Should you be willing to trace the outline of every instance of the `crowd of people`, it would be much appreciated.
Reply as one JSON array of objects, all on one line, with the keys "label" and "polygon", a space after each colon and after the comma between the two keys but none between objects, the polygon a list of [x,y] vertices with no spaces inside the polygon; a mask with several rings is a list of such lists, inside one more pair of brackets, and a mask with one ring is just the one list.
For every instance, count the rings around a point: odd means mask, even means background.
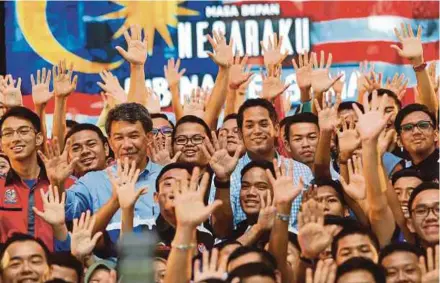
[{"label": "crowd of people", "polygon": [[[115,47],[130,65],[130,88],[126,94],[115,76],[105,70],[101,73],[104,107],[96,125],[66,120],[66,104],[77,83],[73,66],[64,61],[50,69],[42,69],[31,75],[34,109],[23,108],[20,77],[15,80],[10,74],[0,77],[1,109],[0,204],[1,282],[166,282],[265,282],[348,283],[439,282],[439,189],[438,108],[439,80],[436,76],[434,62],[429,65],[424,61],[420,26],[415,33],[412,26],[403,24],[394,30],[399,44],[390,46],[413,66],[417,82],[416,103],[402,105],[408,82],[402,74],[386,79],[366,62],[362,62],[358,82],[358,101],[341,101],[342,83],[341,76],[331,77],[332,54],[300,53],[292,61],[301,95],[301,106],[292,111],[283,94],[288,87],[280,77],[287,55],[281,51],[282,38],[274,34],[268,42],[262,42],[265,67],[260,98],[246,99],[246,87],[252,79],[247,57],[233,56],[233,38],[228,42],[224,34],[215,31],[207,37],[213,51],[207,54],[219,68],[212,91],[194,89],[189,97],[180,102],[179,80],[186,70],[181,70],[179,60],[170,59],[163,70],[171,92],[175,121],[161,111],[158,95],[145,86],[144,65],[147,59],[147,40],[139,26],[133,26],[124,33],[128,48]],[[52,135],[48,138],[44,108],[52,98],[55,102]]]}]

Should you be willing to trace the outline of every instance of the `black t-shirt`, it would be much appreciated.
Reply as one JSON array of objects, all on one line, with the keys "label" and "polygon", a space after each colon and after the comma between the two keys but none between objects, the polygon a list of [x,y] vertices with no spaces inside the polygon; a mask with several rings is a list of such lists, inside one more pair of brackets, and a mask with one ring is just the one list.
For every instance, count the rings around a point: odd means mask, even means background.
[{"label": "black t-shirt", "polygon": [[439,149],[435,149],[433,153],[430,155],[424,160],[417,165],[413,165],[409,168],[417,170],[421,175],[424,181],[433,181],[438,182],[439,180]]},{"label": "black t-shirt", "polygon": [[[171,244],[174,238],[175,234],[175,228],[168,223],[160,214],[156,221],[156,224],[151,231],[156,233],[158,240],[158,247],[162,250],[167,249],[171,249]],[[199,226],[196,231],[197,247],[198,251],[201,253],[206,250],[212,249],[214,242],[214,238],[212,232],[203,226]]]}]

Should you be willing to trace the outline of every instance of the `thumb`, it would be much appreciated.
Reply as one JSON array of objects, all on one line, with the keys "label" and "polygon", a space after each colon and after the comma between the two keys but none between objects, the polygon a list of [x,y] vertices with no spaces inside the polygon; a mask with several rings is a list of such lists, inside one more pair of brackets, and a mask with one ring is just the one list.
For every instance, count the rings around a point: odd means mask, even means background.
[{"label": "thumb", "polygon": [[220,200],[215,200],[214,202],[206,207],[207,212],[209,212],[208,215],[213,213],[216,209],[220,208],[220,206],[224,203]]},{"label": "thumb", "polygon": [[36,208],[37,207],[32,207],[33,212],[40,217],[44,219],[44,213]]},{"label": "thumb", "polygon": [[390,45],[390,47],[396,50],[400,56],[401,56],[403,52],[401,48],[400,48],[396,45]]},{"label": "thumb", "polygon": [[117,51],[118,51],[120,55],[126,59],[128,57],[128,53],[121,47],[119,46],[117,46],[115,47]]},{"label": "thumb", "polygon": [[73,172],[74,169],[79,160],[79,159],[80,158],[77,157],[73,158],[69,164],[69,171],[72,172]]},{"label": "thumb", "polygon": [[181,155],[183,153],[180,151],[178,151],[172,159],[171,161],[172,163],[177,162],[177,161]]},{"label": "thumb", "polygon": [[95,234],[91,240],[92,243],[95,247],[97,243],[97,242],[99,239],[103,234],[102,232],[99,232],[95,233]]},{"label": "thumb", "polygon": [[139,189],[136,194],[136,199],[137,201],[140,197],[140,196],[144,195],[148,193],[148,188],[141,188],[143,189]]}]

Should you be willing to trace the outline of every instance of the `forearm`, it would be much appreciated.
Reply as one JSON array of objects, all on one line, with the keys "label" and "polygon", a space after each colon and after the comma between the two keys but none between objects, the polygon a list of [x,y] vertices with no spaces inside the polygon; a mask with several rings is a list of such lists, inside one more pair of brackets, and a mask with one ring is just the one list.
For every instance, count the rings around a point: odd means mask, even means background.
[{"label": "forearm", "polygon": [[246,98],[246,97],[245,93],[241,93],[239,91],[235,97],[234,106],[235,113],[238,113],[238,111],[241,106],[244,102]]},{"label": "forearm", "polygon": [[263,233],[263,232],[258,223],[254,225],[241,236],[236,240],[241,243],[244,246],[249,246],[254,244],[255,243],[256,243]]},{"label": "forearm", "polygon": [[105,125],[107,118],[108,113],[110,109],[110,106],[107,104],[106,103],[102,110],[98,118],[97,125],[101,130],[103,134],[107,136],[106,130],[105,129]]},{"label": "forearm", "polygon": [[316,152],[313,171],[315,178],[331,178],[330,167],[330,161],[331,163],[330,154],[330,148],[332,133],[331,131],[321,130]]},{"label": "forearm", "polygon": [[224,116],[225,117],[235,112],[235,100],[237,91],[233,89],[229,88],[228,89],[228,90],[225,103]]},{"label": "forearm", "polygon": [[110,200],[105,204],[95,213],[96,221],[95,225],[93,229],[93,234],[100,231],[105,231],[107,226],[115,213],[116,213],[119,208],[119,203],[117,199],[118,198],[110,198]]},{"label": "forearm", "polygon": [[52,138],[57,137],[59,143],[60,149],[64,149],[64,139],[66,128],[66,107],[67,97],[63,97],[55,96],[55,103],[53,121]]},{"label": "forearm", "polygon": [[145,76],[144,65],[136,65],[130,64],[130,85],[127,100],[127,102],[134,102],[139,103],[143,105],[146,105],[147,101],[146,96],[147,91],[145,83]]},{"label": "forearm", "polygon": [[122,214],[121,223],[121,233],[120,237],[122,237],[124,234],[129,233],[133,231],[133,227],[134,211],[134,207],[130,207],[132,208],[127,208],[121,209],[122,211],[121,216]]},{"label": "forearm", "polygon": [[[35,105],[35,111],[38,116],[39,116],[40,120],[40,124],[41,132],[43,137],[43,141],[42,145],[45,145],[47,140],[47,131],[46,120],[45,109],[45,105]],[[48,153],[44,151],[44,146],[42,146],[42,151],[46,154]]]},{"label": "forearm", "polygon": [[434,89],[428,73],[428,71],[425,67],[425,69],[421,71],[415,72],[417,81],[417,83],[419,94],[420,103],[426,106],[427,106],[431,113],[436,113],[438,108],[438,103]]},{"label": "forearm", "polygon": [[[291,270],[287,263],[288,236],[288,221],[284,221],[276,217],[270,236],[269,245],[269,251],[275,258],[282,276],[282,282],[288,283],[292,281],[293,275]],[[289,215],[291,210],[291,206],[285,206],[277,205],[277,212],[285,215]]]},{"label": "forearm", "polygon": [[65,241],[68,235],[68,231],[67,227],[65,223],[61,224],[63,225],[52,225],[53,232],[54,236],[55,239],[59,241]]},{"label": "forearm", "polygon": [[229,79],[228,72],[229,74],[229,67],[222,67],[220,66],[213,90],[210,98],[210,102],[207,106],[205,111],[204,120],[210,127],[210,128],[214,128],[213,125],[216,120],[219,116],[223,105],[225,102]]},{"label": "forearm", "polygon": [[176,122],[181,118],[183,117],[183,108],[180,101],[180,93],[178,84],[177,84],[174,86],[170,87],[170,91],[172,96],[172,104],[173,110],[175,114]]},{"label": "forearm", "polygon": [[281,102],[282,96],[280,95],[274,98],[273,103],[275,109],[278,116],[279,121],[281,121],[285,116],[283,105],[282,100]]},{"label": "forearm", "polygon": [[224,238],[228,237],[231,233],[233,229],[233,214],[231,206],[230,197],[230,188],[216,188],[215,200],[221,200],[222,204],[220,208],[215,210],[212,214],[211,219],[212,226],[215,234],[217,238]]},{"label": "forearm", "polygon": [[304,88],[300,89],[300,102],[303,103],[304,103],[311,100],[311,97],[310,92],[311,88],[309,86],[308,88]]},{"label": "forearm", "polygon": [[176,245],[181,246],[188,246],[197,243],[193,242],[195,239],[195,228],[185,227],[180,227],[178,224],[176,231],[171,250],[167,263],[167,270],[164,282],[167,283],[188,283],[190,279],[191,274],[187,271],[191,269],[191,260],[193,249],[179,249],[175,247]]}]

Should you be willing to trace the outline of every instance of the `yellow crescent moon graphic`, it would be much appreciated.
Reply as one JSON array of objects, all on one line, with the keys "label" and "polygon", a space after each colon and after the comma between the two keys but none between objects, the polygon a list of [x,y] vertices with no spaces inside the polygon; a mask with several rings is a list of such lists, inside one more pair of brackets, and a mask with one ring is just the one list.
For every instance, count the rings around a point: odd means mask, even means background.
[{"label": "yellow crescent moon graphic", "polygon": [[123,60],[111,63],[104,63],[89,61],[71,52],[62,46],[55,38],[51,31],[46,18],[46,11],[47,1],[35,1],[30,2],[26,1],[15,1],[18,22],[22,32],[28,43],[37,54],[44,59],[52,64],[57,64],[59,60],[63,59],[74,64],[74,70],[83,73],[100,73],[103,69],[110,70],[117,68],[125,61]]}]

